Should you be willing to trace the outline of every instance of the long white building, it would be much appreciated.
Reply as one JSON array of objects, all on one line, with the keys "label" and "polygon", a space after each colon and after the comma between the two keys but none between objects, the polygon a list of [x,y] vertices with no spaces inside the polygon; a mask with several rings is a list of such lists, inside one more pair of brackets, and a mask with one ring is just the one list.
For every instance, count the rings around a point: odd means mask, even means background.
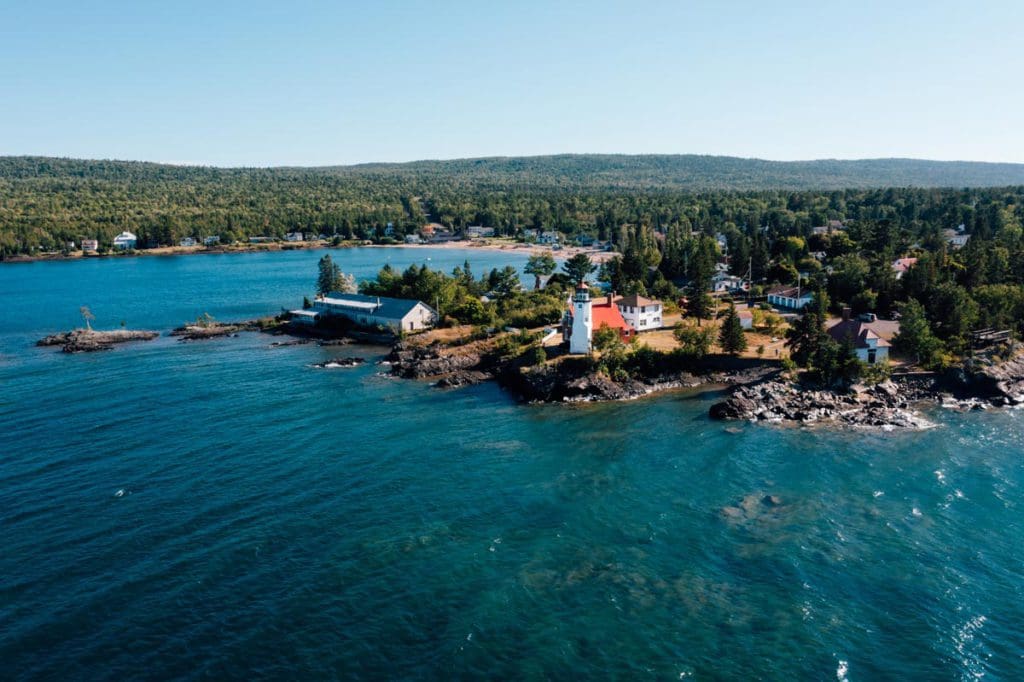
[{"label": "long white building", "polygon": [[337,316],[346,318],[359,325],[367,327],[382,326],[390,328],[394,332],[426,329],[436,324],[438,316],[434,309],[420,301],[337,292],[331,292],[325,296],[317,297],[313,302],[312,308],[320,317]]}]

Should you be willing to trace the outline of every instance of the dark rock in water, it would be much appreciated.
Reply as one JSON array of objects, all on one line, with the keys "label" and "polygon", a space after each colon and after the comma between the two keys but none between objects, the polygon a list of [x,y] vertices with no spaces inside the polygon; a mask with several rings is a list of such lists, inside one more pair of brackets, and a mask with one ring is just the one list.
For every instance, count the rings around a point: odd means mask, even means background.
[{"label": "dark rock in water", "polygon": [[457,352],[443,353],[440,348],[433,346],[411,346],[401,343],[396,345],[387,359],[391,364],[392,373],[401,377],[418,379],[430,377],[441,377],[465,370],[480,370],[482,362],[481,354],[471,352]]},{"label": "dark rock in water", "polygon": [[365,359],[358,357],[349,357],[347,358],[338,358],[314,364],[313,367],[318,368],[332,369],[353,367],[361,365],[365,363]]},{"label": "dark rock in water", "polygon": [[348,345],[352,343],[351,339],[345,338],[338,338],[336,339],[323,339],[318,341],[319,346],[327,347]]},{"label": "dark rock in water", "polygon": [[452,388],[477,384],[492,378],[490,374],[484,372],[471,370],[458,370],[439,379],[434,385],[439,388]]},{"label": "dark rock in water", "polygon": [[79,329],[68,332],[64,332],[45,337],[37,342],[37,346],[61,346],[64,353],[72,353],[92,352],[110,350],[117,344],[135,341],[149,341],[158,337],[160,333],[149,331],[121,330],[107,331],[98,331],[87,329]]},{"label": "dark rock in water", "polygon": [[762,498],[762,503],[767,506],[772,507],[782,506],[782,501],[780,497],[776,495],[767,495]]},{"label": "dark rock in water", "polygon": [[286,341],[278,342],[272,342],[270,347],[282,347],[298,345],[303,345],[311,343],[312,339],[304,338],[299,338]]}]

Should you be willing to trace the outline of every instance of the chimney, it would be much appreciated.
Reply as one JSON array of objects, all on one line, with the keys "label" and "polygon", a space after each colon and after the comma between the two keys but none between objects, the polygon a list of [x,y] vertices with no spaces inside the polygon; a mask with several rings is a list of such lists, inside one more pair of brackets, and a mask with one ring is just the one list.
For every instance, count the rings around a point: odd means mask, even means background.
[{"label": "chimney", "polygon": [[614,300],[616,296],[616,293],[613,288],[610,293],[610,295],[608,299],[608,307],[612,307],[614,303]]},{"label": "chimney", "polygon": [[842,307],[842,321],[849,321],[851,318],[852,311],[850,307]]}]

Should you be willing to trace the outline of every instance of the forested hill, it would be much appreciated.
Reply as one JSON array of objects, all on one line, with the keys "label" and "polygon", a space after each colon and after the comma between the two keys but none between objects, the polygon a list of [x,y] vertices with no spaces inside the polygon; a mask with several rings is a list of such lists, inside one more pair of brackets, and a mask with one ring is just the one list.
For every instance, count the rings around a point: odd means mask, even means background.
[{"label": "forested hill", "polygon": [[78,160],[36,157],[0,157],[0,257],[56,251],[87,238],[98,239],[105,249],[122,229],[137,234],[140,246],[174,245],[186,237],[219,236],[224,244],[260,236],[280,238],[292,230],[344,239],[379,237],[391,222],[396,240],[418,231],[430,219],[457,229],[470,225],[493,226],[503,236],[522,236],[524,228],[557,230],[572,238],[581,234],[613,239],[622,225],[646,225],[660,230],[675,224],[713,233],[731,225],[750,230],[767,225],[782,235],[803,235],[828,220],[885,220],[918,231],[921,224],[936,229],[979,224],[991,230],[1009,205],[1016,212],[1024,186],[1024,165],[900,160],[777,162],[706,156],[640,156],[566,155],[560,156],[493,158],[312,168],[221,168],[176,166],[139,162]]},{"label": "forested hill", "polygon": [[1024,185],[1024,164],[904,159],[831,160],[782,162],[721,156],[679,155],[608,155],[587,154],[522,157],[497,157],[401,163],[381,163],[329,167],[225,168],[174,166],[140,162],[79,160],[38,157],[0,157],[0,179],[60,178],[65,177],[102,181],[203,182],[246,179],[295,181],[299,179],[382,179],[417,181],[438,180],[483,188],[533,188],[715,190],[817,190],[898,187],[982,187]]},{"label": "forested hill", "polygon": [[721,156],[679,155],[558,155],[531,157],[498,157],[441,161],[422,161],[400,164],[370,164],[340,169],[352,172],[378,172],[409,176],[438,175],[499,185],[577,186],[588,189],[633,188],[637,189],[652,188],[682,190],[762,190],[771,189],[814,190],[894,187],[986,187],[1024,184],[1024,164],[931,161],[910,159],[830,160],[784,162]]}]

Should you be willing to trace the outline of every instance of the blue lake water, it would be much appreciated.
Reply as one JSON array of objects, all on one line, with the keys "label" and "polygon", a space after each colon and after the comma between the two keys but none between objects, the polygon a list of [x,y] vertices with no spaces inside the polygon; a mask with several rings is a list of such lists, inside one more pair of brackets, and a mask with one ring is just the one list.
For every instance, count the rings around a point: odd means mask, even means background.
[{"label": "blue lake water", "polygon": [[[373,363],[347,370],[316,370],[310,364],[336,354],[379,357],[382,348],[271,347],[274,338],[253,334],[197,344],[164,338],[99,354],[69,356],[30,345],[37,337],[79,323],[78,306],[90,305],[98,326],[169,329],[206,311],[223,320],[273,313],[310,293],[321,251],[5,265],[0,273],[0,679],[522,678],[767,679],[1023,679],[1024,673],[1024,527],[1022,519],[1024,412],[936,413],[940,427],[922,433],[880,433],[724,425],[706,419],[714,394],[675,393],[619,405],[520,406],[491,384],[447,392],[381,375]],[[523,256],[416,249],[358,249],[331,252],[345,270],[365,278],[388,259],[398,267],[426,260],[447,270],[469,257],[475,271],[524,262]],[[781,497],[781,508],[759,502],[768,493]],[[749,512],[724,514],[747,497]]]}]

